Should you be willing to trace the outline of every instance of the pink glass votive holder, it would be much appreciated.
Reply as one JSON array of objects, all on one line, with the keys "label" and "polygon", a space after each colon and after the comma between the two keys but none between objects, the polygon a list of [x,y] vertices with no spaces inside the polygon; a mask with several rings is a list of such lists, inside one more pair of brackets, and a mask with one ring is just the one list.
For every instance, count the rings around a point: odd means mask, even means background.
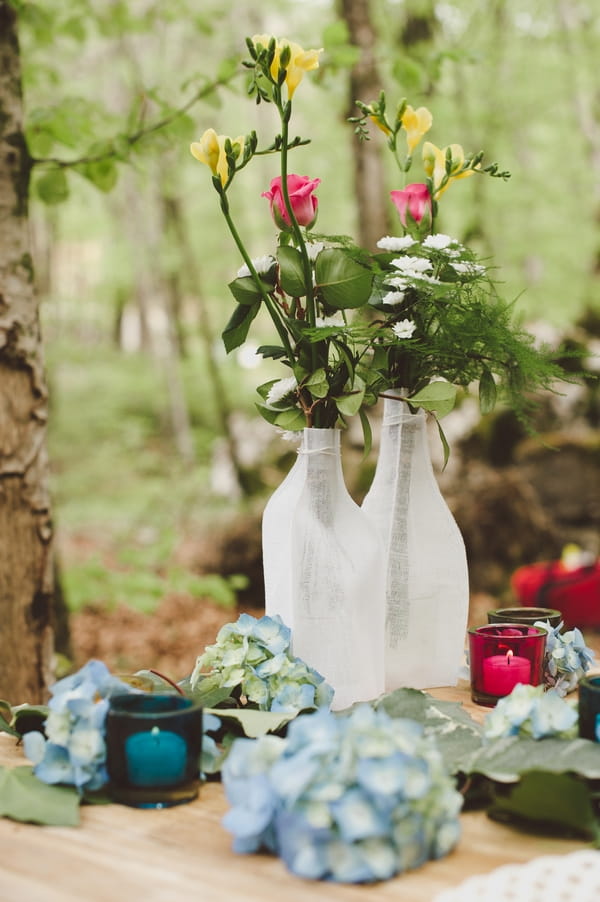
[{"label": "pink glass votive holder", "polygon": [[543,671],[547,632],[541,628],[515,623],[489,625],[468,629],[469,641],[471,696],[475,703],[489,707],[495,706],[499,698],[508,695],[518,683],[537,685],[543,683]]}]

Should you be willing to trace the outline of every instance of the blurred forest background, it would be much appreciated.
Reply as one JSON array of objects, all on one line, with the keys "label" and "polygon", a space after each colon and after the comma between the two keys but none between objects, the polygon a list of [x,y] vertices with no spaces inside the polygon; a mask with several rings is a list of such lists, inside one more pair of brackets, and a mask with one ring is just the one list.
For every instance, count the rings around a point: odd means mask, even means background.
[{"label": "blurred forest background", "polygon": [[[454,141],[513,172],[509,181],[474,178],[454,186],[441,203],[439,226],[493,260],[505,295],[535,334],[555,345],[562,340],[590,349],[584,367],[597,370],[600,318],[600,18],[595,0],[342,0],[262,0],[261,4],[226,0],[17,0],[27,138],[34,164],[30,215],[50,398],[49,447],[60,584],[71,618],[71,636],[62,633],[62,651],[80,663],[93,655],[120,669],[156,666],[183,677],[221,622],[237,617],[235,607],[261,608],[260,512],[291,461],[290,449],[256,413],[254,388],[274,373],[254,352],[261,339],[261,321],[240,353],[225,356],[219,336],[235,304],[227,288],[241,263],[224,225],[207,170],[192,159],[188,146],[208,128],[234,136],[256,129],[265,144],[277,129],[272,109],[245,98],[244,36],[269,32],[324,51],[320,69],[303,80],[294,102],[294,130],[312,144],[293,151],[293,171],[321,178],[318,232],[347,233],[366,243],[385,232],[401,234],[387,203],[396,175],[382,156],[385,192],[373,198],[372,182],[356,185],[352,96],[358,85],[366,102],[385,87],[392,106],[402,96],[433,111],[432,141],[441,147]],[[441,482],[465,536],[472,566],[473,590],[509,601],[509,572],[520,564],[554,555],[570,540],[598,554],[598,393],[591,378],[543,404],[539,429],[556,451],[529,437],[502,411],[480,423],[468,398],[447,424],[454,454]],[[264,156],[237,178],[231,197],[244,238],[255,257],[272,251],[275,234],[266,201],[259,197],[275,174],[273,159]],[[356,499],[364,492],[374,465],[374,452],[362,463],[357,437],[349,436],[348,481]]]}]

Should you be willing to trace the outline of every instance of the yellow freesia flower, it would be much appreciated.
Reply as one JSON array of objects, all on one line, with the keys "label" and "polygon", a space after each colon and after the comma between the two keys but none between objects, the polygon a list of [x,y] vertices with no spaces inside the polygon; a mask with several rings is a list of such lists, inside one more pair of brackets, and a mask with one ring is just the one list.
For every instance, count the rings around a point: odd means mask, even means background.
[{"label": "yellow freesia flower", "polygon": [[[285,47],[289,48],[290,56],[289,61],[285,67],[286,73],[285,83],[288,91],[288,99],[291,99],[305,72],[313,70],[319,67],[319,56],[324,50],[305,50],[296,43],[284,39],[276,40],[275,54],[270,69],[272,80],[277,81],[281,67],[281,55]],[[257,35],[252,38],[253,44],[267,48],[272,39],[271,35]]]},{"label": "yellow freesia flower", "polygon": [[[425,142],[422,153],[423,159],[423,165],[426,175],[432,178],[435,198],[441,196],[447,189],[452,181],[474,175],[474,169],[460,171],[464,165],[465,155],[462,146],[458,144],[452,144],[440,149],[430,142]],[[449,177],[446,173],[446,156],[449,149],[451,156],[451,165]]]},{"label": "yellow freesia flower", "polygon": [[199,142],[193,142],[190,146],[190,151],[195,158],[209,166],[213,174],[219,177],[222,185],[226,184],[229,174],[227,160],[225,152],[225,144],[227,140],[231,141],[236,158],[242,153],[245,139],[243,135],[233,139],[225,135],[217,135],[214,129],[209,128],[202,135]]},{"label": "yellow freesia flower", "polygon": [[433,119],[431,112],[426,107],[421,107],[415,110],[411,105],[407,105],[402,116],[402,126],[406,132],[408,154],[411,155],[418,144],[426,132],[431,128]]}]

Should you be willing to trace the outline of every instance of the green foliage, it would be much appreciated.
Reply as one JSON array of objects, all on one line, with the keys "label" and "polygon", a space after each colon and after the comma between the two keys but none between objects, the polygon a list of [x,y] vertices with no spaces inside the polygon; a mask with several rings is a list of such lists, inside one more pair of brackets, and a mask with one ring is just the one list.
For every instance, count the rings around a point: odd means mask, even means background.
[{"label": "green foliage", "polygon": [[14,820],[40,824],[60,826],[77,826],[79,822],[79,795],[74,787],[46,785],[34,777],[31,766],[18,766],[14,768],[0,767],[0,815]]}]

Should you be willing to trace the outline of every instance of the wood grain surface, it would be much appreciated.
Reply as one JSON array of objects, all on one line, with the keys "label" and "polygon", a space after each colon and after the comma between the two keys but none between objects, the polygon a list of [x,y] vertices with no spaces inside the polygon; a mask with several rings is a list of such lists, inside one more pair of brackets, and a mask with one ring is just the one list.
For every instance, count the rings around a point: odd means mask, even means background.
[{"label": "wood grain surface", "polygon": [[[453,854],[386,882],[363,887],[306,881],[289,874],[280,859],[267,855],[239,855],[231,852],[231,837],[220,825],[227,806],[220,783],[204,784],[196,801],[166,810],[138,810],[119,805],[83,806],[81,826],[76,828],[34,826],[0,818],[0,902],[173,902],[197,900],[204,902],[306,902],[320,899],[371,902],[396,899],[405,902],[430,902],[441,889],[457,885],[469,875],[486,873],[505,863],[524,863],[540,855],[568,853],[586,847],[585,843],[535,836],[519,832],[489,820],[483,812],[468,812],[461,816],[463,835]],[[487,710],[471,704],[467,685],[461,684],[458,688],[431,690],[437,697],[460,702],[480,721]],[[7,734],[0,734],[0,765],[9,766],[26,763],[21,750]]]}]

